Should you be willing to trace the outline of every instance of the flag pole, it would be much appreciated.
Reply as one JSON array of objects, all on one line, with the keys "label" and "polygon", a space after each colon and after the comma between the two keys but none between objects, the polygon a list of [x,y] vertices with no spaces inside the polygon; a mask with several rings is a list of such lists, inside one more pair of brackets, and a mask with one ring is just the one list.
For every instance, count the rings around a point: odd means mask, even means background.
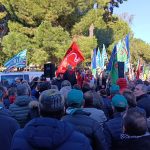
[{"label": "flag pole", "polygon": [[27,65],[28,67],[27,60],[28,62],[27,56],[27,52],[26,55],[26,72],[27,70]]}]

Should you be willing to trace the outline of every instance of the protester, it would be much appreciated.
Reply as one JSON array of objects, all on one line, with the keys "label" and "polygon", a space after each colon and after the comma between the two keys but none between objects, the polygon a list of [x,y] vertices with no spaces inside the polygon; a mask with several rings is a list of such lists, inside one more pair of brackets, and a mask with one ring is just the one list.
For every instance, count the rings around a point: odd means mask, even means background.
[{"label": "protester", "polygon": [[3,91],[0,90],[0,149],[3,150],[10,150],[11,142],[13,135],[18,128],[19,130],[19,126],[16,120],[10,117],[10,114],[8,110],[3,107]]},{"label": "protester", "polygon": [[134,93],[136,97],[137,102],[137,106],[144,109],[146,112],[147,119],[149,116],[150,118],[150,97],[147,93],[147,86],[143,84],[137,84],[135,88]]},{"label": "protester", "polygon": [[17,95],[17,91],[16,87],[12,87],[10,89],[9,87],[8,93],[8,97],[11,105],[12,104],[13,104],[15,100]]},{"label": "protester", "polygon": [[75,76],[75,71],[73,70],[71,65],[68,65],[68,68],[64,74],[63,77],[64,80],[68,80],[71,84],[73,86],[75,84],[77,84],[76,75]]},{"label": "protester", "polygon": [[57,77],[53,80],[52,81],[52,85],[56,85],[58,88],[59,91],[61,89],[61,85],[63,81],[63,74],[61,73],[59,73]]},{"label": "protester", "polygon": [[82,92],[84,93],[88,91],[90,91],[91,88],[90,87],[89,83],[84,82],[82,86]]},{"label": "protester", "polygon": [[86,72],[86,75],[85,73],[83,83],[88,83],[90,86],[90,84],[94,84],[94,75],[93,77],[92,72],[89,68]]},{"label": "protester", "polygon": [[6,87],[2,86],[0,86],[0,90],[3,91],[3,104],[6,109],[8,109],[10,105],[10,102],[8,96],[8,91]]},{"label": "protester", "polygon": [[28,116],[29,110],[29,103],[32,99],[29,95],[29,91],[27,86],[22,84],[18,84],[20,85],[17,85],[17,95],[16,99],[14,103],[10,105],[9,109],[12,113],[12,117],[13,117],[17,120],[20,125],[20,127],[24,127],[24,126],[29,120]]},{"label": "protester", "polygon": [[85,112],[82,107],[84,102],[83,98],[83,94],[82,91],[74,89],[72,89],[68,94],[67,99],[67,103],[68,107],[66,110],[66,116],[63,117],[62,120],[72,123],[76,128],[76,130],[82,133],[88,137],[91,142],[91,144],[94,150],[103,150],[107,149],[107,144],[106,144],[102,129],[99,123],[95,120],[89,117],[90,113]]},{"label": "protester", "polygon": [[131,108],[124,114],[123,119],[123,130],[124,134],[121,135],[121,141],[116,148],[116,150],[134,150],[132,149],[141,150],[146,150],[150,149],[150,135],[147,129],[147,122],[145,116],[139,110],[135,108]]},{"label": "protester", "polygon": [[103,106],[103,110],[107,118],[107,119],[111,119],[113,116],[113,111],[110,99],[107,97],[107,93],[105,89],[101,89],[100,92],[101,98],[102,96]]},{"label": "protester", "polygon": [[110,88],[110,99],[113,98],[114,95],[116,94],[120,94],[119,91],[120,91],[120,87],[118,85],[114,84],[112,84]]},{"label": "protester", "polygon": [[38,99],[40,94],[39,95],[39,91],[37,87],[37,86],[39,82],[39,77],[35,77],[31,82],[30,84],[31,90],[31,96],[36,97],[34,98]]},{"label": "protester", "polygon": [[83,135],[80,133],[76,132],[72,126],[65,122],[57,120],[60,119],[64,112],[64,99],[63,97],[58,90],[52,89],[44,91],[43,92],[40,96],[39,101],[39,105],[40,113],[41,117],[33,119],[26,125],[24,129],[20,130],[17,131],[13,137],[11,150],[17,150],[15,149],[24,150],[44,149],[48,149],[55,150],[53,149],[62,150],[68,150],[66,149],[75,150],[92,150],[89,143],[88,139]]},{"label": "protester", "polygon": [[37,86],[39,86],[37,88],[39,92],[39,94],[46,90],[51,89],[51,85],[50,82],[46,81],[42,81],[44,82],[39,82]]},{"label": "protester", "polygon": [[103,103],[102,98],[98,92],[96,92],[96,88],[95,84],[91,85],[90,86],[90,90],[93,96],[93,107],[97,108],[98,109],[103,110]]},{"label": "protester", "polygon": [[142,114],[143,112],[143,114],[146,118],[146,113],[144,109],[137,106],[136,97],[133,92],[127,89],[123,92],[123,96],[127,99],[128,105],[128,109],[132,108],[139,109],[139,112],[140,110]]},{"label": "protester", "polygon": [[128,105],[127,102],[127,101],[124,96],[120,95],[121,94],[116,94],[112,99],[112,103],[114,111],[114,118],[109,120],[109,121],[104,124],[104,132],[105,136],[109,149],[114,150],[115,150],[118,143],[121,139],[120,140],[120,136],[122,132],[122,117],[123,113],[126,109]]},{"label": "protester", "polygon": [[35,100],[34,100],[30,102],[29,105],[29,113],[28,111],[29,120],[34,119],[32,118],[36,118],[40,116],[39,113],[39,102]]},{"label": "protester", "polygon": [[107,119],[103,111],[96,108],[94,108],[93,99],[93,95],[92,91],[87,91],[89,92],[84,93],[84,106],[83,111],[88,112],[91,114],[89,116],[100,123],[100,124],[104,124],[102,123],[105,122]]},{"label": "protester", "polygon": [[73,89],[81,90],[81,86],[77,84],[76,83],[73,87]]},{"label": "protester", "polygon": [[120,89],[119,93],[120,91],[121,95],[124,91],[125,90],[127,89],[127,80],[124,78],[119,78],[117,81],[117,85],[119,85]]}]

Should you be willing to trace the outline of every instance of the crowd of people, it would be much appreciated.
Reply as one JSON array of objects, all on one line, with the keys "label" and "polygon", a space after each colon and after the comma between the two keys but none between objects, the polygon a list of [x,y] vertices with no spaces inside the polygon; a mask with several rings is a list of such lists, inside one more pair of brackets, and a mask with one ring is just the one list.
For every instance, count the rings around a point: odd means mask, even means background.
[{"label": "crowd of people", "polygon": [[119,78],[116,83],[111,85],[107,83],[107,76],[103,75],[102,78],[94,78],[90,69],[75,72],[69,65],[67,70],[64,74],[62,73],[50,81],[47,81],[45,77],[35,78],[29,83],[26,81],[19,78],[16,78],[14,83],[8,87],[1,84],[0,87],[0,149],[3,150],[134,150],[132,149],[141,150],[150,150],[150,83],[147,81],[143,81],[139,79],[136,79],[132,81],[128,81],[124,78]]}]

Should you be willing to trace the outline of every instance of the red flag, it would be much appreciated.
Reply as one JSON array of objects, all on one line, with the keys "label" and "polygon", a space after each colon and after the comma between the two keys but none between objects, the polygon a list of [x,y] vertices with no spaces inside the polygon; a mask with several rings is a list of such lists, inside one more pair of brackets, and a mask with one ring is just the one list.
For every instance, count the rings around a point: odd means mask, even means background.
[{"label": "red flag", "polygon": [[143,63],[141,57],[138,61],[137,70],[136,75],[136,79],[139,79],[140,77],[140,75],[143,71],[142,72],[143,68],[142,70]]},{"label": "red flag", "polygon": [[78,66],[76,65],[78,64],[84,60],[84,57],[82,53],[79,48],[75,42],[73,42],[71,46],[67,51],[63,59],[56,72],[56,75],[60,74],[58,73],[63,73],[67,70],[67,66],[70,65],[74,68],[74,67]]}]

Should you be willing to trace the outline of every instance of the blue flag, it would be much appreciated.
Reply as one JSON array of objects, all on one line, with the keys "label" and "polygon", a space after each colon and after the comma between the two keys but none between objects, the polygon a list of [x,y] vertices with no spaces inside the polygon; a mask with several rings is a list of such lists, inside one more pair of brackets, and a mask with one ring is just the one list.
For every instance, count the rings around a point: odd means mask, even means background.
[{"label": "blue flag", "polygon": [[24,50],[22,51],[16,55],[4,64],[4,65],[6,68],[6,70],[11,70],[11,69],[16,67],[17,68],[22,68],[26,67],[26,63],[27,59],[26,58],[27,50]]},{"label": "blue flag", "polygon": [[109,62],[107,66],[107,70],[109,73],[112,69],[113,63],[115,59],[117,52],[117,50],[116,45],[115,45],[112,52]]},{"label": "blue flag", "polygon": [[96,68],[101,68],[101,56],[99,48],[98,47],[96,58]]},{"label": "blue flag", "polygon": [[129,35],[130,34],[126,35],[125,40],[124,38],[126,45],[126,46],[128,53],[128,59],[130,59],[130,49],[129,44],[130,46],[129,39]]},{"label": "blue flag", "polygon": [[92,62],[91,63],[92,73],[95,77],[96,75],[96,47],[93,51]]},{"label": "blue flag", "polygon": [[118,69],[117,54],[117,46],[115,45],[110,58],[107,68],[107,71],[110,72],[111,80],[111,82],[112,84],[116,84],[116,82],[118,78]]}]

